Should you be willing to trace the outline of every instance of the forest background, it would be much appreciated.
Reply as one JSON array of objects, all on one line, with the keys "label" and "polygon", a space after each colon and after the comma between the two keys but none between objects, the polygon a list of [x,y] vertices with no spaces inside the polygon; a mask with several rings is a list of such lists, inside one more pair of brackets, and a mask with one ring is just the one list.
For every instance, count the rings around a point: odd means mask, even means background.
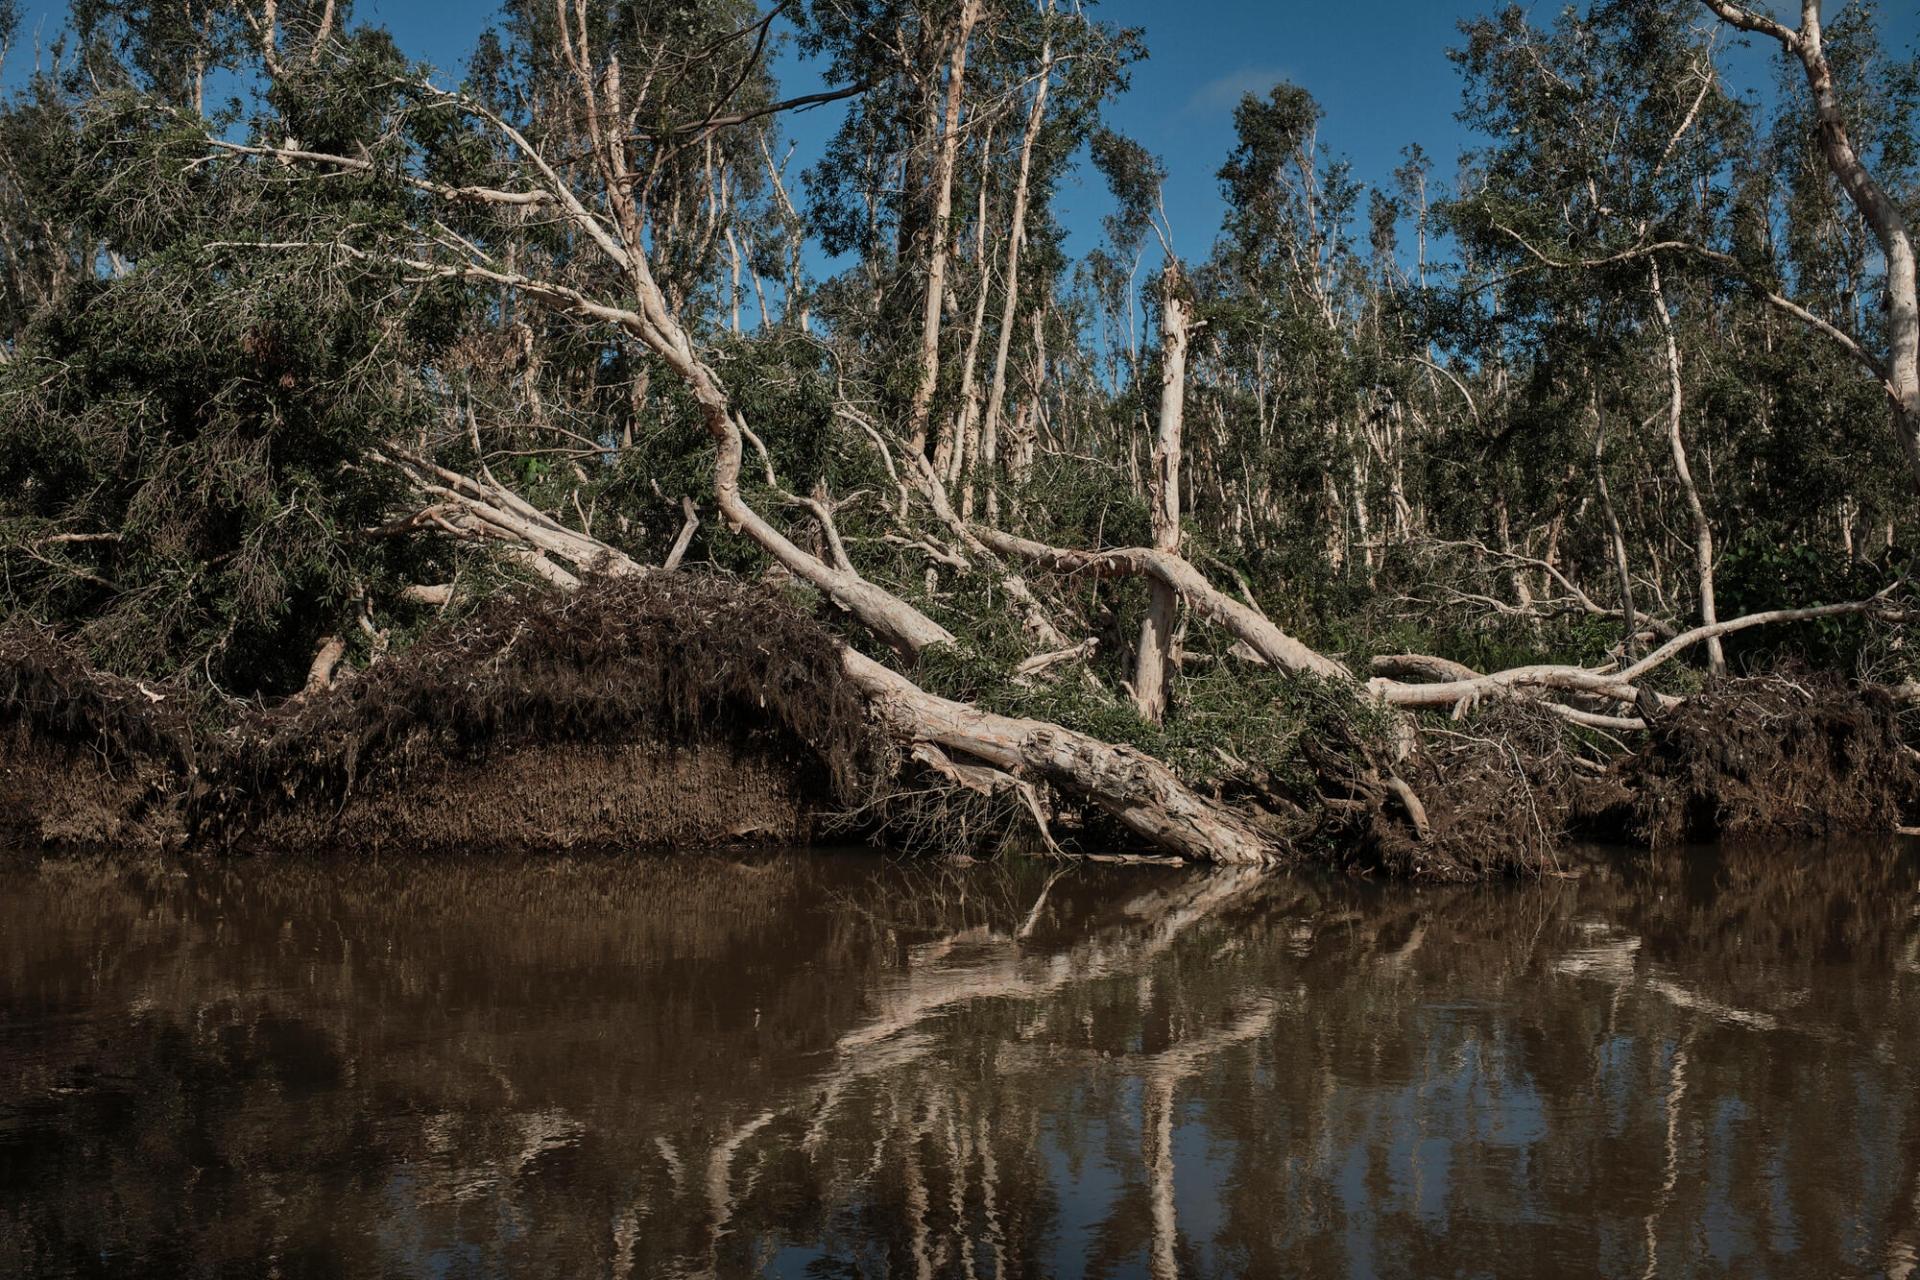
[{"label": "forest background", "polygon": [[[909,770],[994,798],[1046,838],[1079,805],[1161,849],[1234,861],[1269,859],[1326,807],[1327,747],[1353,764],[1346,795],[1388,796],[1424,840],[1429,819],[1408,765],[1445,730],[1419,721],[1522,700],[1583,737],[1546,754],[1603,763],[1713,680],[1793,665],[1897,689],[1914,674],[1904,629],[1920,454],[1920,340],[1911,231],[1920,184],[1914,20],[1859,3],[1787,13],[1669,0],[1470,12],[1445,46],[1458,118],[1384,167],[1380,112],[1350,111],[1373,159],[1363,171],[1344,158],[1341,120],[1285,75],[1326,15],[1186,23],[1173,48],[1274,48],[1175,93],[1138,97],[1156,37],[1102,8],[982,0],[507,4],[459,67],[434,71],[451,33],[421,9],[388,31],[349,4],[75,1],[60,36],[4,7],[10,94],[0,125],[0,519],[8,615],[62,638],[96,667],[218,716],[329,687],[512,591],[669,570],[772,583],[847,641],[845,672]],[[1347,43],[1345,95],[1385,97],[1397,58],[1436,55],[1391,5]],[[1142,142],[1197,110],[1229,113],[1232,134],[1165,160]]]}]

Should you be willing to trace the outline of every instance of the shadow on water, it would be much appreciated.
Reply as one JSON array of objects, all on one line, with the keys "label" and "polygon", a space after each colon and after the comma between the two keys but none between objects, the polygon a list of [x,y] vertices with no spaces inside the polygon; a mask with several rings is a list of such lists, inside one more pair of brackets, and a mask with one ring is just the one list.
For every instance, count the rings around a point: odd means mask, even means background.
[{"label": "shadow on water", "polygon": [[935,868],[857,856],[357,863],[25,864],[0,878],[0,1275],[841,1276],[1912,1273],[1920,1240],[1920,934],[1913,849],[1885,844],[1701,851],[1589,865],[1539,885],[1425,891],[1250,874],[1017,863]]}]

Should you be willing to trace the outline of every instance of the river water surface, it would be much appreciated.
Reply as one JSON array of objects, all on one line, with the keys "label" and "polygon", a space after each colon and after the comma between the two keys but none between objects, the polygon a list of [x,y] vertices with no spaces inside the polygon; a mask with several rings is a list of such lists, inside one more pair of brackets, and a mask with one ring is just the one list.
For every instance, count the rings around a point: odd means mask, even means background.
[{"label": "river water surface", "polygon": [[1910,1275],[1920,1243],[1920,930],[1913,849],[1884,844],[1670,854],[1586,865],[1542,884],[1442,891],[1157,868],[1014,863],[929,867],[867,855],[631,860],[176,864],[22,863],[0,872],[0,1276],[1475,1276]]}]

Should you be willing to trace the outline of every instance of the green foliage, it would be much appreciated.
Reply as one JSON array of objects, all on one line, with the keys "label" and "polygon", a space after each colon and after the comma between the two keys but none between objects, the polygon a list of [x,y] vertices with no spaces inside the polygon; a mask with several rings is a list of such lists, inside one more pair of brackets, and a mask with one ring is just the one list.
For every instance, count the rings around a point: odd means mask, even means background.
[{"label": "green foliage", "polygon": [[[354,635],[378,607],[390,639],[414,626],[418,611],[388,606],[399,584],[447,578],[454,559],[423,540],[369,536],[397,513],[400,486],[367,452],[388,439],[420,435],[436,410],[418,372],[441,356],[474,301],[470,291],[438,286],[417,313],[408,304],[420,292],[390,271],[366,271],[327,247],[285,255],[245,248],[259,239],[327,243],[341,220],[365,233],[404,223],[404,189],[374,173],[316,184],[287,168],[214,164],[207,137],[236,127],[245,109],[206,103],[209,78],[236,73],[257,48],[232,6],[81,0],[72,13],[76,57],[70,75],[40,74],[0,109],[0,341],[10,358],[0,362],[0,596],[9,615],[55,624],[78,638],[91,661],[149,680],[189,675],[196,692],[279,693],[298,687],[322,636]],[[329,46],[339,57],[310,62],[306,46],[319,31],[321,6],[281,4],[281,52],[303,70],[270,90],[284,130],[295,120],[309,145],[374,142],[402,65],[383,36],[362,30]],[[327,5],[340,31],[351,18],[351,4]]]},{"label": "green foliage", "polygon": [[[574,10],[596,85],[623,67],[630,95],[620,183],[582,135],[577,57],[549,4],[512,0],[481,44],[460,96],[438,91],[385,33],[338,7],[324,46],[318,0],[280,5],[280,71],[265,75],[257,38],[231,5],[78,0],[71,75],[37,77],[0,109],[0,516],[7,608],[82,633],[98,659],[150,676],[186,670],[247,695],[288,690],[320,637],[376,626],[403,640],[420,619],[393,599],[399,584],[493,573],[428,538],[370,535],[422,505],[368,454],[394,442],[461,473],[498,476],[535,507],[656,564],[698,507],[689,561],[748,578],[767,557],[712,512],[712,438],[679,375],[609,313],[633,305],[635,278],[555,205],[448,198],[431,184],[531,193],[550,180],[527,156],[536,148],[611,227],[624,216],[609,186],[635,193],[652,277],[750,431],[742,493],[799,545],[827,554],[810,502],[825,504],[862,575],[926,610],[964,641],[927,678],[957,696],[1052,715],[1174,757],[1202,777],[1219,759],[1281,760],[1309,718],[1297,691],[1244,675],[1216,629],[1191,620],[1169,723],[1139,726],[1124,699],[1066,680],[1024,687],[1008,675],[1031,648],[994,565],[953,566],[964,541],[901,490],[903,409],[916,391],[928,250],[953,247],[932,416],[936,439],[981,408],[996,346],[1009,343],[997,473],[974,469],[956,485],[1005,527],[1058,546],[1101,549],[1150,542],[1148,440],[1162,382],[1153,249],[1166,168],[1103,117],[1143,44],[1078,12],[986,0],[969,49],[951,214],[937,227],[934,172],[958,5],[859,0],[781,7],[829,87],[850,90],[835,146],[788,199],[776,115],[706,129],[713,112],[750,113],[776,101],[771,14],[746,0],[598,0]],[[1550,558],[1606,608],[1616,602],[1612,525],[1619,524],[1640,611],[1691,618],[1690,544],[1666,438],[1666,345],[1651,308],[1650,239],[1699,245],[1657,259],[1681,358],[1682,432],[1723,552],[1721,614],[1874,588],[1833,567],[1838,516],[1910,539],[1914,510],[1879,388],[1854,358],[1754,295],[1775,288],[1882,347],[1872,244],[1820,161],[1797,89],[1764,106],[1700,70],[1713,53],[1694,0],[1601,0],[1540,18],[1511,5],[1462,27],[1463,118],[1481,137],[1449,192],[1422,151],[1371,192],[1321,135],[1339,128],[1302,87],[1283,82],[1241,100],[1219,176],[1227,214],[1208,259],[1177,271],[1199,320],[1189,366],[1182,501],[1185,553],[1224,586],[1234,576],[1285,626],[1357,667],[1387,649],[1436,651],[1484,669],[1543,659],[1601,662],[1620,641],[1618,620],[1550,607],[1525,619],[1505,551]],[[1867,5],[1831,22],[1828,38],[1856,136],[1899,200],[1913,200],[1915,71],[1879,50]],[[1094,666],[1109,690],[1125,681],[1146,590],[1140,582],[1031,575],[1063,630],[1101,642]],[[1884,663],[1892,641],[1847,621],[1737,641],[1743,662],[1787,652],[1819,664]],[[1035,143],[1018,292],[1001,279],[1022,116],[1046,50],[1050,108]],[[1091,163],[1114,197],[1103,246],[1074,264],[1055,203],[1074,165]],[[809,234],[840,274],[816,284]],[[339,153],[331,167],[289,157],[292,148]]]},{"label": "green foliage", "polygon": [[244,694],[296,689],[321,636],[345,629],[366,601],[427,570],[427,551],[416,541],[365,536],[388,519],[398,498],[394,477],[364,460],[367,449],[418,424],[425,408],[368,364],[381,334],[365,325],[366,295],[330,277],[323,260],[289,272],[221,260],[184,247],[152,254],[137,273],[81,283],[60,309],[43,315],[0,380],[0,528],[5,532],[7,611],[54,622],[77,621],[97,660],[121,672],[164,679],[191,662],[220,687]]},{"label": "green foliage", "polygon": [[1108,742],[1131,746],[1169,765],[1190,785],[1206,787],[1251,767],[1288,784],[1304,784],[1313,773],[1301,750],[1302,739],[1341,744],[1385,741],[1389,729],[1386,712],[1316,677],[1245,667],[1207,654],[1171,682],[1172,708],[1162,724],[1145,721],[1131,702],[1116,693],[1113,680],[1091,685],[1074,677],[1070,668],[1053,680],[1017,681],[1005,653],[971,645],[930,650],[916,669],[914,678],[929,690],[1006,715],[1049,721]]},{"label": "green foliage", "polygon": [[[1751,529],[1725,551],[1717,570],[1717,593],[1723,616],[1842,603],[1869,598],[1900,578],[1910,582],[1915,566],[1910,553],[1887,547],[1877,559],[1852,559],[1792,538],[1778,526],[1761,525]],[[1857,615],[1842,615],[1750,630],[1727,637],[1725,644],[1729,664],[1740,670],[1760,671],[1787,661],[1852,674],[1873,658],[1888,656],[1880,647],[1886,636],[1885,625]],[[1903,667],[1911,667],[1913,654],[1901,654]]]}]

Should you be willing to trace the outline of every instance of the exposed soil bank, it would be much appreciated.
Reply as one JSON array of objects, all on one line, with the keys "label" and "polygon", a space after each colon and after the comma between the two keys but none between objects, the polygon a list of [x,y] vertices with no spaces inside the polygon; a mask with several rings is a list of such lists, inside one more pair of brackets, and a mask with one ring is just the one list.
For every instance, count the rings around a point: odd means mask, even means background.
[{"label": "exposed soil bank", "polygon": [[0,840],[13,847],[78,850],[96,848],[154,848],[165,842],[169,830],[177,831],[177,823],[170,821],[176,776],[153,761],[113,762],[94,751],[36,737],[32,732],[17,725],[0,736]]},{"label": "exposed soil bank", "polygon": [[[338,684],[208,728],[165,695],[93,670],[38,631],[0,631],[0,841],[28,848],[190,847],[299,853],[325,851],[463,852],[808,843],[829,829],[844,837],[848,813],[937,801],[943,780],[900,771],[905,754],[878,738],[830,633],[774,591],[690,576],[660,575],[602,583],[565,597],[510,597]],[[1309,786],[1211,784],[1224,801],[1289,832],[1315,860],[1399,878],[1455,881],[1545,871],[1568,839],[1590,835],[1658,846],[1711,838],[1887,832],[1912,815],[1920,785],[1893,695],[1879,688],[1805,676],[1722,681],[1655,717],[1632,751],[1609,756],[1535,702],[1492,702],[1464,720],[1427,723],[1418,753],[1390,768],[1358,741],[1304,743]],[[1057,833],[1111,852],[1114,832],[1072,812],[1048,812]]]},{"label": "exposed soil bank", "polygon": [[701,847],[744,844],[802,845],[814,839],[825,795],[806,767],[720,741],[679,748],[648,742],[606,747],[571,743],[529,744],[500,750],[479,761],[444,758],[423,759],[396,783],[357,788],[342,806],[312,799],[270,810],[248,837],[248,847],[270,852],[402,852],[446,854],[478,850],[534,853],[573,848]]},{"label": "exposed soil bank", "polygon": [[0,840],[33,848],[154,847],[178,835],[179,798],[194,769],[193,735],[188,720],[166,696],[88,666],[67,647],[35,629],[12,626],[0,630]]},{"label": "exposed soil bank", "polygon": [[774,591],[676,575],[607,583],[568,597],[503,597],[448,630],[335,685],[209,728],[111,677],[92,672],[40,632],[12,631],[0,637],[0,837],[31,847],[186,845],[247,851],[529,849],[805,843],[826,816],[842,811],[870,771],[865,705],[846,682],[834,638]]}]

